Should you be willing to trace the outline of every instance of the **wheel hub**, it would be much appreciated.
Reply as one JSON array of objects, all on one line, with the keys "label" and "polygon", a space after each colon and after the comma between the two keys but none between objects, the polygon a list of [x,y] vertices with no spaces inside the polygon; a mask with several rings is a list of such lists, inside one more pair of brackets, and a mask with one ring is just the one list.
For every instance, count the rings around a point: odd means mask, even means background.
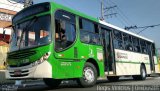
[{"label": "wheel hub", "polygon": [[90,83],[94,81],[95,77],[94,78],[94,73],[92,69],[88,67],[87,66],[84,70],[84,78],[86,82]]},{"label": "wheel hub", "polygon": [[142,75],[144,78],[146,74],[144,69],[142,69]]}]

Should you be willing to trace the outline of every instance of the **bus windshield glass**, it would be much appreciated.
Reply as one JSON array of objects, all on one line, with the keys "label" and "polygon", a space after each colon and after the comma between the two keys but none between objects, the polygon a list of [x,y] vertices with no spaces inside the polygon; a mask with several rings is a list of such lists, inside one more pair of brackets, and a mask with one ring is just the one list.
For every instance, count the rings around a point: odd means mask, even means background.
[{"label": "bus windshield glass", "polygon": [[18,50],[23,49],[34,47],[41,45],[43,45],[49,43],[51,40],[51,35],[50,22],[51,24],[50,20],[50,16],[48,14],[47,16],[35,17],[29,20],[22,23],[15,24],[13,28],[13,32],[14,31],[12,35],[11,43],[10,47],[10,51],[14,51]]}]

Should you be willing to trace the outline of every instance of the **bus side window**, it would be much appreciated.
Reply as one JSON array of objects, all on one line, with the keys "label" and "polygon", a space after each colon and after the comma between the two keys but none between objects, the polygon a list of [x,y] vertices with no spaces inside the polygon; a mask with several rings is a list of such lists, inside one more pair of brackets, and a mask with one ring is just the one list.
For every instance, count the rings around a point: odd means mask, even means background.
[{"label": "bus side window", "polygon": [[156,56],[155,44],[152,43],[152,50],[153,56]]},{"label": "bus side window", "polygon": [[123,33],[123,37],[124,45],[125,49],[128,50],[132,51],[133,50],[132,43],[132,37],[130,35]]},{"label": "bus side window", "polygon": [[137,52],[141,52],[140,49],[139,39],[135,37],[132,38],[133,44],[133,51]]},{"label": "bus side window", "polygon": [[74,42],[76,37],[76,33],[75,20],[75,16],[67,12],[60,10],[56,12],[55,15],[55,49],[58,51],[64,50],[65,49],[72,45]]},{"label": "bus side window", "polygon": [[140,40],[141,50],[141,52],[146,54],[147,53],[147,49],[146,46],[147,48],[146,43],[144,40]]},{"label": "bus side window", "polygon": [[116,31],[116,30],[112,33],[114,33],[114,38],[113,43],[114,41],[114,48],[121,49],[123,49],[123,44],[122,37],[122,33],[120,31]]},{"label": "bus side window", "polygon": [[84,19],[80,18],[79,21],[80,34],[80,38],[81,42],[90,44],[99,45],[101,44],[100,39],[99,31],[98,26],[98,25],[91,21]]},{"label": "bus side window", "polygon": [[146,48],[147,54],[150,54],[151,50],[151,43],[147,41],[146,42]]}]

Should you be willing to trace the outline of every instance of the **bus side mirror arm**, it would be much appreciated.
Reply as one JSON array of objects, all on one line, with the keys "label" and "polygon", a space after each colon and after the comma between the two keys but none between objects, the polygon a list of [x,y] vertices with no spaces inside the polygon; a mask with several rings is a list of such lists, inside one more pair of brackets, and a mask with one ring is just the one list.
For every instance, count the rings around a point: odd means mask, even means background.
[{"label": "bus side mirror arm", "polygon": [[3,34],[2,39],[5,40],[6,31],[4,27],[3,29]]}]

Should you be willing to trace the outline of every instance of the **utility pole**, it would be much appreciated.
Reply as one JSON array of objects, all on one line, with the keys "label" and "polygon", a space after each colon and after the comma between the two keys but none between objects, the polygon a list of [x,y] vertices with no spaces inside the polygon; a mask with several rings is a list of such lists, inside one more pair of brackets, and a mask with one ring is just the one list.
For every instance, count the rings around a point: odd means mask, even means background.
[{"label": "utility pole", "polygon": [[104,0],[101,0],[101,18],[99,19],[104,20],[104,4],[103,6]]},{"label": "utility pole", "polygon": [[114,14],[116,16],[117,13],[112,13],[114,12],[109,13],[110,10],[112,10],[118,6],[116,5],[108,7],[104,7],[104,0],[101,0],[101,15],[100,19],[104,21],[105,19],[105,17],[107,17],[111,16],[111,18]]},{"label": "utility pole", "polygon": [[32,5],[33,4],[33,0],[24,0],[24,8],[26,8]]}]

